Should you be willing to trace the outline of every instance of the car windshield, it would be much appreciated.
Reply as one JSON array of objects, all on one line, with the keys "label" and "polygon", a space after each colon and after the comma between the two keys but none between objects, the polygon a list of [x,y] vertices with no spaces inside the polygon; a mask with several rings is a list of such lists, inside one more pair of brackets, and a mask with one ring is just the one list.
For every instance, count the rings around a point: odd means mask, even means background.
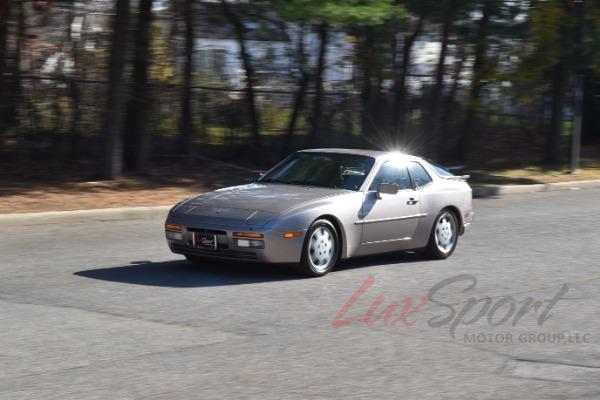
[{"label": "car windshield", "polygon": [[331,153],[297,152],[293,154],[281,162],[259,180],[261,182],[303,185],[344,189],[355,191],[359,189],[374,164],[374,159],[371,157],[351,154]]}]

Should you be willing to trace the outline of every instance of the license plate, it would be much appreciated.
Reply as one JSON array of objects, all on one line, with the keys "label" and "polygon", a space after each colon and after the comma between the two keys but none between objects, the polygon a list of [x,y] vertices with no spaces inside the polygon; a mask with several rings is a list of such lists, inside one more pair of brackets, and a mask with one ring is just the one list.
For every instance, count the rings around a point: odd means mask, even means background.
[{"label": "license plate", "polygon": [[194,246],[199,248],[211,250],[217,250],[217,239],[216,235],[210,234],[198,233],[194,233]]}]

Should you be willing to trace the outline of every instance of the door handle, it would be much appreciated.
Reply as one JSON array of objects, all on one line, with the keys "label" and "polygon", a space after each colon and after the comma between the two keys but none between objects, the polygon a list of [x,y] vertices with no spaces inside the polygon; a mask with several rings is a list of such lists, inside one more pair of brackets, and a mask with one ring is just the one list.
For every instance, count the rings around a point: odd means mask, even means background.
[{"label": "door handle", "polygon": [[414,199],[415,198],[410,198],[407,202],[408,205],[414,205],[418,203],[418,200]]}]

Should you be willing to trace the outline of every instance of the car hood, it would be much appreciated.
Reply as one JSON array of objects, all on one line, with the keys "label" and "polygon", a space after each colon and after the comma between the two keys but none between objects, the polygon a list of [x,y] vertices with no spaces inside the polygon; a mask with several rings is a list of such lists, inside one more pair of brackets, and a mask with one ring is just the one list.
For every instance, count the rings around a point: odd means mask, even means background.
[{"label": "car hood", "polygon": [[203,222],[215,225],[239,224],[256,225],[263,225],[271,219],[290,209],[308,202],[332,196],[348,193],[348,191],[340,189],[321,188],[296,185],[254,183],[246,185],[225,188],[203,194],[186,201],[177,207],[177,212],[193,216],[201,216]]}]

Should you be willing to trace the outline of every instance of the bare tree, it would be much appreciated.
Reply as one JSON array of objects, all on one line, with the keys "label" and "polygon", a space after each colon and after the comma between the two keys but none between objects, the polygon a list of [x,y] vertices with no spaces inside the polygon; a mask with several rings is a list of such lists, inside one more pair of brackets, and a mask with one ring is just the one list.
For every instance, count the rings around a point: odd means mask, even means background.
[{"label": "bare tree", "polygon": [[313,112],[311,121],[312,125],[309,137],[309,145],[314,145],[321,126],[322,118],[322,107],[324,91],[323,84],[324,78],[324,74],[326,67],[326,61],[328,41],[328,28],[327,23],[323,22],[318,26],[319,42],[320,42],[319,49],[319,53],[315,77],[315,95]]},{"label": "bare tree", "polygon": [[304,43],[304,30],[302,26],[298,34],[297,45],[297,50],[298,58],[297,62],[298,66],[298,87],[294,99],[291,116],[289,120],[285,138],[282,145],[281,154],[282,157],[286,155],[290,150],[295,131],[300,113],[304,107],[306,97],[306,93],[310,79],[310,75],[307,69],[306,64],[307,60]]},{"label": "bare tree", "polygon": [[24,0],[17,1],[17,11],[16,42],[12,72],[12,80],[10,84],[7,98],[8,112],[6,115],[6,122],[7,126],[14,124],[16,119],[17,104],[24,104],[21,68],[23,51],[25,47],[26,43],[27,26],[26,25],[26,14]]},{"label": "bare tree", "polygon": [[483,86],[482,80],[485,71],[486,55],[488,46],[487,37],[492,11],[493,13],[494,5],[491,1],[484,4],[482,15],[477,24],[477,31],[475,41],[475,51],[473,69],[473,74],[466,115],[464,125],[456,153],[457,157],[459,161],[467,161],[472,146],[475,117],[480,107],[480,97]]},{"label": "bare tree", "polygon": [[150,147],[149,123],[151,108],[151,92],[148,81],[150,58],[150,30],[152,22],[152,10],[153,0],[140,0],[138,19],[135,34],[135,52],[133,69],[134,79],[132,92],[127,111],[125,136],[125,161],[126,167],[132,170],[143,170],[148,166]]},{"label": "bare tree", "polygon": [[180,148],[182,153],[189,156],[193,153],[192,142],[193,126],[192,111],[192,107],[191,103],[192,99],[193,69],[194,33],[194,13],[193,0],[185,0],[183,9],[185,24],[185,52],[184,81],[182,93],[182,104],[181,102],[182,111],[180,125],[181,123],[181,135]]},{"label": "bare tree", "polygon": [[394,94],[393,106],[393,110],[392,114],[393,118],[392,124],[395,133],[401,143],[406,142],[405,129],[406,101],[406,80],[411,60],[410,59],[414,43],[422,31],[424,23],[424,17],[419,17],[414,28],[413,32],[409,34],[404,38],[402,48],[402,57],[399,64],[395,68],[396,74],[395,74],[393,90]]},{"label": "bare tree", "polygon": [[457,0],[450,0],[447,5],[444,11],[444,19],[442,24],[441,41],[441,47],[436,70],[435,83],[431,96],[430,118],[429,119],[431,123],[430,127],[427,131],[428,138],[428,143],[434,150],[432,156],[440,158],[445,149],[444,145],[445,141],[440,137],[445,134],[441,130],[441,126],[442,120],[440,106],[442,102],[445,70],[445,66],[452,27],[456,12]]},{"label": "bare tree", "polygon": [[246,30],[243,23],[240,18],[227,2],[226,0],[221,0],[221,2],[225,15],[232,25],[234,29],[238,43],[240,52],[240,57],[244,66],[246,77],[246,94],[248,107],[248,111],[251,121],[252,133],[255,147],[261,148],[260,123],[260,117],[256,106],[255,91],[255,76],[254,69],[250,55],[247,49],[246,40]]},{"label": "bare tree", "polygon": [[123,166],[122,159],[123,148],[122,135],[126,89],[125,72],[127,53],[127,42],[129,22],[129,0],[116,0],[115,14],[112,25],[111,49],[108,74],[109,81],[107,103],[104,116],[103,131],[104,144],[101,171],[101,178],[110,180],[115,179],[121,175]]},{"label": "bare tree", "polygon": [[552,84],[552,106],[551,121],[546,136],[543,162],[550,165],[555,165],[560,163],[560,138],[563,126],[563,112],[565,101],[567,77],[567,73],[562,62],[558,62],[554,67],[551,74]]},{"label": "bare tree", "polygon": [[5,77],[7,70],[7,53],[8,31],[8,26],[10,17],[11,5],[10,1],[2,1],[0,4],[0,137],[3,135],[6,128],[6,114],[8,102],[4,100],[8,98],[7,89],[7,80]]},{"label": "bare tree", "polygon": [[[449,154],[448,148],[449,142],[448,137],[450,132],[447,128],[456,107],[455,102],[460,83],[462,73],[464,69],[466,58],[466,54],[464,45],[459,45],[456,56],[459,59],[455,62],[452,80],[452,84],[448,93],[444,101],[444,106],[436,112],[441,114],[438,128],[439,140],[438,155],[439,161],[447,161]],[[441,133],[441,127],[446,127],[445,131]]]}]

